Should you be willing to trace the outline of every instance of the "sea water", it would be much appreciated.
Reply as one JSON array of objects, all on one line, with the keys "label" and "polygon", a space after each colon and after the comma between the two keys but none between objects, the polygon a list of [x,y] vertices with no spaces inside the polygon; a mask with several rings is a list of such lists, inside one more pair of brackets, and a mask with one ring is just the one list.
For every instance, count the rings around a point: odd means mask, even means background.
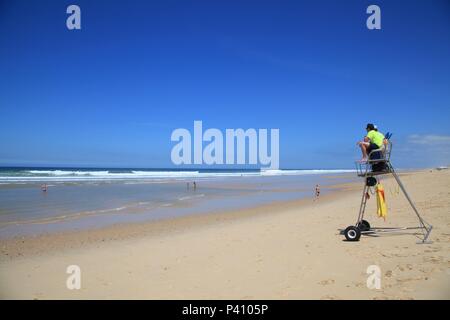
[{"label": "sea water", "polygon": [[[354,179],[352,170],[189,170],[155,169],[67,168],[0,168],[0,238],[60,231],[102,227],[119,223],[138,223],[158,219],[171,218],[185,215],[241,209],[278,201],[293,200],[313,196],[316,183],[323,187],[334,184],[348,182]],[[42,191],[42,185],[46,185],[47,191]],[[192,185],[195,180],[196,188]]]}]

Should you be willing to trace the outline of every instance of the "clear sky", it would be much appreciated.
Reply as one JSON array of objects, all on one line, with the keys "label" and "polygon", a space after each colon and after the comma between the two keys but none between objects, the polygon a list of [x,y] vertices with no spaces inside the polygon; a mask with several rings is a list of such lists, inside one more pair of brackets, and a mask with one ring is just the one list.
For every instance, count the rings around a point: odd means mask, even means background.
[{"label": "clear sky", "polygon": [[[0,0],[0,165],[120,166],[125,167],[170,167],[171,131],[177,128],[193,129],[193,120],[202,120],[205,128],[280,128],[280,167],[285,168],[349,168],[360,155],[355,143],[365,134],[365,124],[372,121],[383,131],[394,132],[394,165],[402,167],[424,167],[450,164],[450,4],[447,0],[398,1],[277,1],[215,0],[102,1],[96,0],[50,1]],[[81,30],[69,31],[66,26],[66,7],[75,3],[81,7]],[[381,7],[381,30],[368,30],[366,9],[372,3]]]}]

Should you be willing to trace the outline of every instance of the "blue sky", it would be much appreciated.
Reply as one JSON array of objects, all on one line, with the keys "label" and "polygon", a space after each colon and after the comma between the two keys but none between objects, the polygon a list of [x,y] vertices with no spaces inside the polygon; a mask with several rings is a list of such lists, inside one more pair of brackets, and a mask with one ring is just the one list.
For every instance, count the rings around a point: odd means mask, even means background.
[{"label": "blue sky", "polygon": [[[170,167],[171,131],[177,128],[193,129],[193,120],[202,120],[205,128],[280,128],[280,164],[282,168],[349,168],[360,155],[355,143],[364,135],[366,122],[376,123],[382,131],[394,132],[394,164],[401,167],[428,167],[450,164],[450,4],[446,1],[229,1],[98,1],[48,1],[0,0],[0,165],[31,165]],[[82,30],[69,31],[66,27],[66,7],[71,4],[80,5]],[[368,30],[366,9],[372,3],[381,7],[382,30]]]}]

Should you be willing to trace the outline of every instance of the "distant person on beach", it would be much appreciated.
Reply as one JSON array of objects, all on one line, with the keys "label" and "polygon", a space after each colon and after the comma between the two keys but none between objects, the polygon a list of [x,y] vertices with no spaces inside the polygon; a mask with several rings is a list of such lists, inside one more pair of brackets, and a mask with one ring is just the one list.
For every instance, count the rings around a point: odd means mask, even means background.
[{"label": "distant person on beach", "polygon": [[368,159],[368,155],[372,151],[380,148],[383,146],[383,142],[385,138],[383,134],[375,130],[375,126],[373,124],[369,123],[366,127],[367,134],[364,138],[364,140],[357,143],[360,147],[362,152],[362,157],[361,162],[366,162]]},{"label": "distant person on beach", "polygon": [[47,192],[47,184],[42,184],[41,187],[41,191],[43,192]]},{"label": "distant person on beach", "polygon": [[317,184],[315,188],[315,198],[314,200],[318,199],[320,195],[320,188],[318,184]]},{"label": "distant person on beach", "polygon": [[197,186],[195,180],[193,183],[193,188],[195,191]]}]

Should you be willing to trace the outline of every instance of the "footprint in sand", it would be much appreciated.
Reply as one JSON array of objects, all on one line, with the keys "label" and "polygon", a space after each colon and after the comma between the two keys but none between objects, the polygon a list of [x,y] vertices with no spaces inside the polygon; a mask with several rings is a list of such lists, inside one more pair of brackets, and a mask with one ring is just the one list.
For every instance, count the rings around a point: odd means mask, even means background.
[{"label": "footprint in sand", "polygon": [[396,267],[398,270],[403,272],[404,270],[405,272],[405,267],[400,265],[397,265]]},{"label": "footprint in sand", "polygon": [[425,256],[424,261],[428,262],[432,262],[433,264],[437,264],[442,262],[443,260],[444,259],[440,256],[429,256],[431,257],[426,257]]},{"label": "footprint in sand", "polygon": [[326,279],[328,280],[323,280],[318,283],[321,285],[327,285],[334,284],[335,282],[335,280],[333,279]]},{"label": "footprint in sand", "polygon": [[397,283],[403,284],[414,281],[427,280],[428,280],[428,277],[412,277],[410,278],[396,279]]},{"label": "footprint in sand", "polygon": [[364,284],[360,282],[353,282],[353,285],[356,287],[360,288],[365,286],[365,282]]}]

